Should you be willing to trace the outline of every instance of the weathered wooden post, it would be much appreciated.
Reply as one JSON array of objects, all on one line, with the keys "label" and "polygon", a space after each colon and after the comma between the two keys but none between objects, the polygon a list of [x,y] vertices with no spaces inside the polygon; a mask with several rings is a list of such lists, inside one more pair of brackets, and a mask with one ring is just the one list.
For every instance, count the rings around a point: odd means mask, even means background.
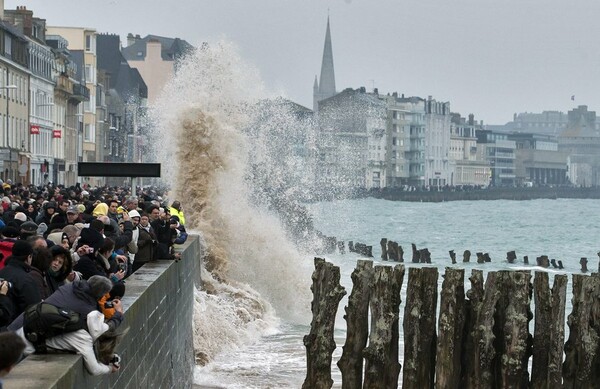
[{"label": "weathered wooden post", "polygon": [[404,358],[403,381],[402,388],[407,389],[433,388],[435,371],[436,328],[437,290],[438,268],[410,268],[409,273],[403,326],[404,332]]},{"label": "weathered wooden post", "polygon": [[454,250],[450,250],[449,253],[452,263],[452,264],[456,264],[457,263],[456,260],[456,255]]},{"label": "weathered wooden post", "polygon": [[528,257],[529,256],[524,256],[523,259],[524,260],[524,264],[529,264]]},{"label": "weathered wooden post", "polygon": [[366,360],[363,388],[367,389],[382,388],[396,388],[401,367],[398,356],[399,332],[399,308],[401,301],[400,295],[405,269],[403,265],[397,265],[393,268],[386,266],[376,266],[370,302],[371,316],[371,329],[369,339],[369,344],[364,350],[363,354]]},{"label": "weathered wooden post", "polygon": [[357,265],[351,276],[353,284],[352,291],[348,299],[348,305],[345,309],[346,313],[344,317],[347,324],[347,333],[342,355],[337,364],[342,374],[342,389],[360,389],[362,384],[363,372],[363,351],[367,344],[369,330],[368,327],[368,310],[371,290],[374,277],[373,262],[365,260],[358,260]]},{"label": "weathered wooden post", "polygon": [[563,367],[563,389],[588,388],[598,388],[600,381],[600,357],[599,353],[600,345],[599,333],[600,313],[600,275],[589,276],[578,274],[573,274],[573,296],[572,300],[573,306],[571,314],[568,316],[569,336],[564,348],[565,354],[565,361]]},{"label": "weathered wooden post", "polygon": [[341,255],[345,254],[345,242],[343,241],[338,241],[337,243],[338,249]]},{"label": "weathered wooden post", "polygon": [[600,252],[597,253],[597,254],[599,258],[598,273],[600,273]]},{"label": "weathered wooden post", "polygon": [[[497,354],[494,343],[496,340],[496,336],[493,330],[495,322],[494,316],[496,311],[496,305],[501,295],[502,282],[500,274],[496,272],[490,272],[488,274],[481,302],[476,309],[473,310],[476,316],[470,319],[473,320],[468,329],[473,329],[468,336],[472,339],[467,339],[467,357],[472,359],[465,366],[466,370],[464,380],[466,389],[483,389],[494,388],[497,377],[495,377],[494,364]],[[479,284],[475,290],[475,292],[479,292]],[[471,308],[475,308],[476,301]],[[479,296],[473,296],[479,298]]]},{"label": "weathered wooden post", "polygon": [[470,250],[465,250],[463,254],[463,262],[470,262],[471,253]]},{"label": "weathered wooden post", "polygon": [[336,347],[333,334],[336,314],[340,300],[346,293],[345,289],[340,285],[340,269],[322,258],[314,258],[315,269],[313,273],[311,290],[313,294],[313,300],[311,304],[311,310],[313,314],[310,332],[303,339],[307,352],[307,374],[302,389],[323,388],[331,388],[333,381],[331,377],[331,370],[332,354]]},{"label": "weathered wooden post", "polygon": [[507,259],[508,263],[514,263],[517,257],[515,251],[510,251],[508,252],[507,253]]},{"label": "weathered wooden post", "polygon": [[561,260],[558,260],[558,267],[559,269],[563,269],[563,267],[564,269],[563,264]]},{"label": "weathered wooden post", "polygon": [[549,289],[549,276],[547,272],[536,272],[534,280],[534,298],[535,304],[533,350],[532,370],[530,388],[535,389],[560,388],[562,384],[562,365],[564,341],[564,326],[566,295],[566,288],[568,280],[567,275],[555,275],[552,290]]},{"label": "weathered wooden post", "polygon": [[529,331],[529,322],[533,316],[530,309],[531,284],[530,283],[531,275],[529,271],[500,271],[502,283],[499,302],[496,308],[496,321],[494,325],[495,336],[500,345],[496,368],[497,387],[504,388],[527,388],[529,380],[527,367],[531,351],[532,340]]},{"label": "weathered wooden post", "polygon": [[471,283],[471,287],[466,294],[468,299],[465,302],[466,307],[465,328],[466,339],[464,340],[463,355],[463,365],[461,381],[461,386],[468,388],[474,388],[473,382],[475,379],[475,364],[477,359],[475,353],[475,340],[473,335],[476,328],[477,319],[480,310],[484,295],[484,287],[483,272],[480,270],[473,270],[469,279]]},{"label": "weathered wooden post", "polygon": [[348,244],[349,253],[350,252],[355,252],[354,244],[353,241],[349,241]]},{"label": "weathered wooden post", "polygon": [[540,266],[545,267],[543,268],[548,268],[550,266],[549,261],[549,257],[546,255],[542,255],[540,258]]},{"label": "weathered wooden post", "polygon": [[395,247],[395,245],[393,241],[388,241],[387,244],[388,257],[390,261],[397,261],[397,257]]},{"label": "weathered wooden post", "polygon": [[399,245],[398,244],[397,249],[398,254],[399,262],[404,262],[404,260],[403,256],[404,252],[402,248],[403,247]]},{"label": "weathered wooden post", "polygon": [[420,261],[419,253],[415,244],[413,243],[411,244],[412,248],[412,262],[415,263],[419,263]]},{"label": "weathered wooden post", "polygon": [[381,255],[381,259],[385,261],[389,260],[388,259],[388,242],[386,238],[382,238],[380,241],[381,249],[382,250]]},{"label": "weathered wooden post", "polygon": [[581,271],[582,273],[586,273],[588,272],[587,265],[588,261],[587,258],[583,257],[580,260],[581,267]]},{"label": "weathered wooden post", "polygon": [[551,259],[550,261],[550,265],[551,264],[553,268],[558,268],[558,266],[555,259]]},{"label": "weathered wooden post", "polygon": [[366,250],[365,255],[370,258],[374,257],[373,256],[372,251],[373,247],[372,245],[368,245],[367,247],[366,245]]},{"label": "weathered wooden post", "polygon": [[483,255],[483,253],[481,252],[477,252],[476,255],[477,259],[477,263],[479,264],[483,264],[485,261]]},{"label": "weathered wooden post", "polygon": [[491,262],[491,256],[490,258],[489,253],[484,253],[483,256],[485,262]]},{"label": "weathered wooden post", "polygon": [[464,286],[464,269],[455,269],[447,267],[445,273],[441,291],[440,312],[438,324],[438,335],[436,357],[436,380],[435,387],[439,389],[446,389],[459,388],[461,380],[462,351],[466,309]]}]

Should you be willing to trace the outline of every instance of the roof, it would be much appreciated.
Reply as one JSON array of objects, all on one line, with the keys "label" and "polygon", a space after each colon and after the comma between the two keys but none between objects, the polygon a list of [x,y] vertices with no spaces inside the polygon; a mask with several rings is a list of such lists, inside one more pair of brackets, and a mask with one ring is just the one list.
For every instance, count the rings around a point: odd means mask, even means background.
[{"label": "roof", "polygon": [[26,36],[16,27],[10,23],[3,20],[0,20],[0,29],[5,30],[9,32],[16,37],[26,42],[27,40]]},{"label": "roof", "polygon": [[186,54],[187,51],[193,49],[193,46],[186,41],[179,38],[171,38],[154,35],[148,35],[145,37],[137,40],[131,45],[123,48],[122,51],[124,58],[129,61],[142,60],[146,58],[146,45],[148,41],[158,41],[161,45],[161,56],[164,61],[172,61]]},{"label": "roof", "polygon": [[110,34],[97,34],[97,67],[109,74],[111,79],[110,88],[114,88],[124,98],[131,93],[143,98],[147,98],[147,87],[137,69],[130,67],[120,50],[120,39],[118,35]]}]

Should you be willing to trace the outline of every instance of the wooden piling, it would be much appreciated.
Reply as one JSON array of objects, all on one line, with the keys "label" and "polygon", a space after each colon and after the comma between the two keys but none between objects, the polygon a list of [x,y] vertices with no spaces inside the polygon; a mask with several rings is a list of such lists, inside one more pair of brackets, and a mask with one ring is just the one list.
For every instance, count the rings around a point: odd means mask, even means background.
[{"label": "wooden piling", "polygon": [[471,253],[470,250],[465,250],[463,254],[463,262],[470,262]]},{"label": "wooden piling", "polygon": [[587,258],[583,257],[580,260],[581,268],[581,272],[583,273],[587,273],[588,271],[587,265],[588,261]]},{"label": "wooden piling", "polygon": [[597,388],[600,384],[600,305],[600,275],[589,276],[578,274],[573,274],[573,296],[572,300],[573,306],[571,314],[568,316],[569,336],[564,348],[565,354],[565,361],[563,365],[563,389],[588,388]]},{"label": "wooden piling", "polygon": [[490,258],[489,253],[484,253],[483,256],[485,262],[491,262],[491,256]]},{"label": "wooden piling", "polygon": [[562,384],[562,365],[564,341],[564,327],[567,275],[555,275],[552,289],[549,288],[549,276],[547,272],[536,272],[534,280],[534,290],[535,312],[532,369],[530,388],[535,389],[560,388]]},{"label": "wooden piling", "polygon": [[400,263],[404,262],[404,260],[403,256],[404,252],[402,248],[402,246],[398,245],[397,248],[398,258]]},{"label": "wooden piling", "polygon": [[456,260],[456,255],[454,250],[450,250],[449,253],[452,263],[452,264],[456,264],[457,263]]},{"label": "wooden piling", "polygon": [[495,322],[494,317],[496,309],[496,305],[501,295],[500,289],[503,287],[500,275],[496,272],[489,272],[487,278],[482,299],[478,308],[472,324],[472,331],[469,335],[471,339],[468,343],[472,350],[467,349],[467,352],[473,356],[472,365],[466,365],[465,388],[470,389],[481,389],[494,388],[497,377],[495,377],[494,361],[497,357],[497,354],[494,343],[496,338],[493,328]]},{"label": "wooden piling", "polygon": [[466,310],[464,286],[464,269],[460,269],[446,268],[441,292],[440,313],[438,324],[438,329],[439,333],[438,337],[436,353],[436,380],[435,387],[439,389],[450,389],[460,387],[462,361],[461,361]]},{"label": "wooden piling", "polygon": [[485,261],[484,256],[483,258],[483,253],[481,252],[477,252],[476,255],[477,259],[477,263],[479,264],[483,264]]},{"label": "wooden piling", "polygon": [[465,322],[465,328],[463,344],[463,349],[461,387],[470,388],[476,387],[472,383],[475,379],[475,365],[476,361],[475,352],[475,339],[473,335],[476,328],[477,319],[480,310],[484,295],[484,287],[483,272],[480,270],[473,270],[469,279],[471,283],[471,287],[466,294],[468,299],[465,302],[466,309]]},{"label": "wooden piling", "polygon": [[391,261],[396,261],[398,260],[396,250],[396,246],[395,242],[391,241],[388,241],[387,243],[388,259]]},{"label": "wooden piling", "polygon": [[529,264],[528,257],[529,256],[524,256],[523,259],[524,260],[524,264]]},{"label": "wooden piling", "polygon": [[507,253],[507,259],[508,263],[514,263],[517,257],[515,251],[510,251],[508,252]]},{"label": "wooden piling", "polygon": [[435,371],[436,329],[437,289],[438,268],[410,268],[407,288],[407,292],[403,326],[404,332],[404,352],[403,389],[411,389],[433,388]]},{"label": "wooden piling", "polygon": [[401,301],[400,295],[405,269],[403,265],[397,265],[393,268],[388,266],[375,266],[374,279],[370,300],[371,320],[371,327],[369,339],[369,344],[364,350],[363,354],[365,358],[365,376],[362,388],[368,389],[383,388],[398,388],[398,379],[401,368],[398,357],[399,331],[399,308]]},{"label": "wooden piling", "polygon": [[419,263],[420,261],[419,252],[417,249],[416,245],[413,243],[411,244],[412,248],[412,262],[415,263]]},{"label": "wooden piling", "polygon": [[380,241],[381,249],[381,258],[383,261],[387,261],[388,259],[388,242],[386,238],[382,238]]},{"label": "wooden piling", "polygon": [[302,386],[303,389],[324,388],[331,388],[333,381],[331,377],[331,368],[332,354],[336,347],[333,334],[336,314],[340,300],[346,293],[345,289],[340,285],[340,268],[320,258],[314,258],[315,270],[312,275],[312,282],[311,290],[313,294],[313,300],[311,304],[312,318],[310,332],[303,339],[307,354],[307,372],[305,380]]},{"label": "wooden piling", "polygon": [[368,327],[368,312],[371,289],[373,283],[374,275],[373,262],[369,260],[358,260],[357,265],[351,276],[353,284],[352,291],[348,299],[348,305],[345,309],[345,314],[344,318],[347,324],[346,339],[341,357],[337,364],[342,374],[342,389],[360,389],[362,385],[363,375],[363,351],[367,344],[369,330]]},{"label": "wooden piling", "polygon": [[503,286],[500,290],[500,298],[496,308],[494,328],[496,338],[500,346],[497,350],[499,354],[495,365],[497,387],[504,388],[527,388],[529,380],[528,365],[529,357],[531,356],[532,338],[529,332],[529,322],[533,316],[530,309],[531,288],[530,283],[531,275],[529,271],[500,271]]}]

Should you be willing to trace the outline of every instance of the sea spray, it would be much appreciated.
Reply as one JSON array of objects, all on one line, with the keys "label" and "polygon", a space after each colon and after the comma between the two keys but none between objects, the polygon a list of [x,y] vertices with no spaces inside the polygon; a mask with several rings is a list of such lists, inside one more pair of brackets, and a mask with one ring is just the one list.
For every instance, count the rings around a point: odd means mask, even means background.
[{"label": "sea spray", "polygon": [[[286,237],[281,221],[272,210],[261,208],[254,194],[262,191],[251,186],[269,177],[258,178],[250,167],[249,150],[253,150],[252,158],[263,156],[264,164],[274,159],[266,154],[281,151],[264,144],[265,137],[253,136],[251,129],[260,112],[258,101],[266,97],[256,71],[241,60],[231,45],[220,43],[213,46],[205,46],[191,53],[179,63],[176,75],[167,86],[157,104],[158,121],[156,139],[158,160],[164,164],[163,172],[174,192],[171,197],[180,200],[185,208],[187,228],[201,234],[206,244],[206,253],[203,263],[207,271],[203,276],[204,288],[196,294],[195,344],[199,362],[206,363],[224,348],[247,341],[248,335],[260,333],[274,323],[272,306],[278,316],[290,322],[308,324],[310,300],[310,265]],[[294,126],[293,120],[281,124]],[[265,172],[274,170],[266,167]]]}]

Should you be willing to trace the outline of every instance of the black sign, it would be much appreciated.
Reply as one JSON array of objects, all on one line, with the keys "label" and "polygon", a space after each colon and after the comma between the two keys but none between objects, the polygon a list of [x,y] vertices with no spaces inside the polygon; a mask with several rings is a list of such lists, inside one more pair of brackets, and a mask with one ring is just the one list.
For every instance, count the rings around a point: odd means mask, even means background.
[{"label": "black sign", "polygon": [[161,173],[161,163],[128,163],[78,162],[78,176],[82,177],[160,177]]}]

